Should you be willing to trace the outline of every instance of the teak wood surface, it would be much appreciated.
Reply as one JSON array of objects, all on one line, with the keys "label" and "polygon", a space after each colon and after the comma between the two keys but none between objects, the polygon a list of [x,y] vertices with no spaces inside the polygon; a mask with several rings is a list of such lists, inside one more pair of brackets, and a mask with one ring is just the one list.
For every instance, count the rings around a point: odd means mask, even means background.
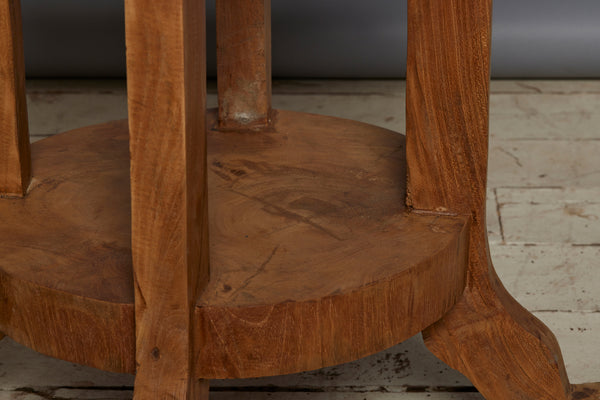
[{"label": "teak wood surface", "polygon": [[[218,1],[220,108],[205,117],[204,1],[189,0],[126,0],[126,17],[129,120],[75,130],[36,143],[32,150],[33,181],[26,197],[0,198],[0,329],[18,341],[49,355],[113,371],[136,373],[135,399],[208,399],[208,379],[283,374],[345,362],[379,351],[422,331],[429,348],[445,362],[467,375],[487,400],[573,399],[555,336],[506,292],[491,265],[485,227],[491,2],[487,0],[409,0],[409,43],[407,85],[407,138],[381,128],[338,118],[270,110],[270,9],[268,0]],[[29,184],[27,134],[18,2],[2,0],[0,78],[5,85],[0,98],[0,193],[23,196]]]},{"label": "teak wood surface", "polygon": [[490,257],[486,233],[485,208],[488,144],[489,86],[492,0],[409,0],[408,15],[407,103],[406,108],[407,128],[408,204],[416,211],[452,213],[470,215],[472,222],[470,237],[467,287],[460,301],[447,315],[424,332],[425,341],[430,350],[449,365],[465,374],[487,399],[569,399],[570,387],[557,341],[547,327],[516,302],[505,289],[495,273]]},{"label": "teak wood surface", "polygon": [[[194,302],[195,377],[230,378],[289,373],[341,363],[382,350],[419,332],[449,311],[464,289],[468,225],[465,217],[408,214],[404,206],[404,137],[381,128],[336,118],[281,111],[277,113],[272,129],[265,134],[208,131],[208,168],[211,281]],[[33,144],[35,184],[27,198],[0,201],[0,216],[10,228],[0,227],[0,252],[6,255],[0,267],[3,305],[22,312],[0,313],[0,328],[11,337],[46,354],[112,371],[135,373],[134,281],[130,245],[128,124],[124,121],[89,127],[59,135]],[[209,125],[216,126],[216,114],[210,113]],[[336,143],[339,151],[332,153],[326,149]],[[71,331],[68,336],[59,334],[66,325]],[[39,304],[41,298],[46,299],[42,313]],[[94,337],[88,335],[93,325]]]},{"label": "teak wood surface", "polygon": [[136,359],[136,378],[134,399],[165,398],[190,398],[207,397],[208,384],[194,378],[194,351],[193,310],[197,295],[208,283],[209,267],[206,167],[205,104],[206,90],[205,39],[205,5],[203,0],[126,0],[126,28],[129,118],[129,135],[131,166],[131,211],[132,249],[135,293]]},{"label": "teak wood surface", "polygon": [[25,76],[21,21],[20,1],[10,0],[0,0],[0,196],[22,196],[28,188],[30,179],[30,156],[28,126],[25,91]]}]

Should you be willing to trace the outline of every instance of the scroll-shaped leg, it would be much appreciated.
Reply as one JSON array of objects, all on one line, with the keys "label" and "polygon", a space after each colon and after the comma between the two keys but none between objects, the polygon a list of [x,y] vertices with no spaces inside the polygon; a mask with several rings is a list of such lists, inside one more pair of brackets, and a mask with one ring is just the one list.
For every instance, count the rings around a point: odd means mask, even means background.
[{"label": "scroll-shaped leg", "polygon": [[439,321],[423,332],[426,345],[439,358],[468,377],[486,399],[491,400],[557,400],[570,399],[570,387],[557,341],[549,329],[513,299],[498,280],[486,251],[483,251],[485,238],[480,238],[478,243],[482,250],[480,254],[474,254],[472,248],[467,287],[462,297],[452,310]]},{"label": "scroll-shaped leg", "polygon": [[216,0],[217,32],[217,68],[219,111],[219,124],[222,129],[234,128],[259,129],[270,125],[271,111],[271,39],[270,0]]},{"label": "scroll-shaped leg", "polygon": [[136,356],[137,369],[134,393],[134,399],[208,399],[208,382],[195,379],[194,374],[192,318],[197,296],[208,281],[208,230],[206,185],[205,78],[205,12],[203,0],[126,0],[126,27],[132,199],[132,248],[135,288]]},{"label": "scroll-shaped leg", "polygon": [[20,4],[20,0],[0,0],[0,197],[4,195],[13,196],[23,196],[27,190],[30,180],[31,168],[25,88],[25,76]]},{"label": "scroll-shaped leg", "polygon": [[491,8],[491,0],[409,0],[409,24],[407,76],[407,155],[409,182],[407,203],[420,212],[438,212],[467,214],[472,216],[467,287],[462,297],[450,312],[424,332],[425,341],[430,350],[448,364],[465,374],[488,400],[563,400],[569,398],[570,388],[557,342],[549,329],[522,307],[507,293],[495,273],[489,255],[485,225],[485,203],[487,166]]}]

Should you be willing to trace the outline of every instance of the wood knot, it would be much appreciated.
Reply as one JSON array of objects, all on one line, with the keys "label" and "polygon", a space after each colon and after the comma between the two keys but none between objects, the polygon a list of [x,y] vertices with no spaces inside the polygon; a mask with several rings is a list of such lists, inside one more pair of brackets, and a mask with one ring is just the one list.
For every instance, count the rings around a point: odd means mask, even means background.
[{"label": "wood knot", "polygon": [[154,361],[158,361],[160,358],[160,350],[156,347],[151,350],[151,356]]}]

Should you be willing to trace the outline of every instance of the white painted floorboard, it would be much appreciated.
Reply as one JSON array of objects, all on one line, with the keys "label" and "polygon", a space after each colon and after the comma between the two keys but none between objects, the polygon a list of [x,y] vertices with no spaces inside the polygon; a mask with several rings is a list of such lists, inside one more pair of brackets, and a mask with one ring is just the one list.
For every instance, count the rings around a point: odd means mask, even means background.
[{"label": "white painted floorboard", "polygon": [[[291,393],[277,392],[239,392],[217,392],[211,393],[211,400],[294,400],[483,400],[482,396],[477,393],[410,393],[348,392],[341,393],[337,392],[295,392]],[[50,398],[65,399],[108,400],[123,400],[132,398],[133,392],[128,390],[92,390],[70,389],[61,389],[56,391],[44,392],[40,394],[16,391],[6,392],[0,392],[0,400],[42,400]]]},{"label": "white painted floorboard", "polygon": [[[561,346],[572,383],[600,381],[600,187],[600,81],[493,81],[491,87],[490,143],[487,222],[492,256],[500,277],[513,295],[554,331]],[[213,381],[211,399],[371,400],[482,399],[463,376],[447,367],[426,350],[420,337],[416,336],[388,350],[355,362],[300,374],[247,380]],[[133,380],[131,376],[108,373],[42,356],[5,338],[0,344],[0,400],[73,399],[130,399]],[[328,81],[303,80],[299,81],[274,81],[274,107],[332,115],[364,121],[404,133],[404,81]],[[28,101],[32,142],[65,130],[127,117],[125,84],[121,81],[28,81]],[[210,83],[208,105],[216,106],[215,86]]]}]

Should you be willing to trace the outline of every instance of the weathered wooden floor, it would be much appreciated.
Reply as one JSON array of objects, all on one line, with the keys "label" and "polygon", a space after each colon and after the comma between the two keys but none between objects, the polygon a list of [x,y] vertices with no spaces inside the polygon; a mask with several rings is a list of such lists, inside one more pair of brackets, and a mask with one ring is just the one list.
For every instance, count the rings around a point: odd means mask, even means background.
[{"label": "weathered wooden floor", "polygon": [[[561,345],[572,383],[600,382],[600,219],[600,81],[496,81],[492,83],[488,207],[488,226],[494,263],[509,291],[554,331]],[[356,362],[306,373],[278,377],[235,381],[214,381],[212,398],[219,400],[237,399],[352,400],[482,399],[467,380],[429,354],[417,336],[388,350]],[[0,343],[0,400],[71,399],[130,399],[132,376],[111,374],[44,357],[5,338]],[[368,122],[404,133],[404,83],[400,81],[303,81],[275,81],[274,107],[339,116]],[[77,127],[126,117],[125,84],[121,81],[32,81],[27,84],[32,141]],[[599,385],[578,387],[577,399],[600,399]],[[214,86],[208,104],[216,105]]]}]

